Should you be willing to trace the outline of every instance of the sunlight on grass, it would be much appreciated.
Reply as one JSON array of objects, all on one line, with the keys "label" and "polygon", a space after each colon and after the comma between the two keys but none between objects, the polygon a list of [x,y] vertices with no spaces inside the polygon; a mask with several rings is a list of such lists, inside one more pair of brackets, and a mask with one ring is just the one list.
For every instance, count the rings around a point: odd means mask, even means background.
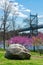
[{"label": "sunlight on grass", "polygon": [[36,53],[32,52],[31,53],[31,59],[29,60],[11,60],[4,58],[5,51],[0,51],[0,65],[43,65],[43,55],[40,56],[40,54],[35,52]]}]

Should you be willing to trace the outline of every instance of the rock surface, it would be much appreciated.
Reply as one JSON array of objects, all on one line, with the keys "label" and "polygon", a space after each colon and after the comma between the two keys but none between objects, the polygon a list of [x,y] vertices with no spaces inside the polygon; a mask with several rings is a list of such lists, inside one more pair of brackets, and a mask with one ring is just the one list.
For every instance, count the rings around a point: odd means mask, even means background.
[{"label": "rock surface", "polygon": [[5,56],[6,58],[11,59],[30,59],[31,55],[29,52],[29,50],[25,48],[25,47],[20,44],[11,44],[6,51]]}]

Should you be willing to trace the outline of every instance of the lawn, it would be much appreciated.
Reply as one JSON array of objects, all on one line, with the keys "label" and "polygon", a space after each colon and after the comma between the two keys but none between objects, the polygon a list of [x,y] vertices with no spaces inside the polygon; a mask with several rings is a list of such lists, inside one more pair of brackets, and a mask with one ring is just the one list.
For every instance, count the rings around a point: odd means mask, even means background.
[{"label": "lawn", "polygon": [[43,55],[40,56],[39,53],[34,52],[36,53],[32,52],[30,52],[31,54],[31,59],[29,60],[11,60],[7,59],[4,57],[5,53],[5,51],[4,50],[0,50],[0,65],[43,65]]}]

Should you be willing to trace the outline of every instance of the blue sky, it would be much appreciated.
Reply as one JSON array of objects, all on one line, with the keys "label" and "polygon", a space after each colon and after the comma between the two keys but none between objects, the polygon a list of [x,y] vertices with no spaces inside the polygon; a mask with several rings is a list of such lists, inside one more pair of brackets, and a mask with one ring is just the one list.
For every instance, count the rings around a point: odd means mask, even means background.
[{"label": "blue sky", "polygon": [[[31,10],[32,15],[33,14],[36,14],[37,13],[39,17],[39,20],[40,24],[43,23],[43,0],[14,0],[17,2],[20,4],[21,4],[26,8],[30,10]],[[27,13],[26,11],[25,14],[29,15],[28,11]]]},{"label": "blue sky", "polygon": [[27,7],[26,8],[30,9],[33,14],[36,13],[40,14],[39,15],[43,14],[43,0],[14,0],[21,4],[25,6],[23,7]]},{"label": "blue sky", "polygon": [[[17,9],[19,9],[19,16],[17,20],[18,23],[16,24],[20,24],[21,27],[21,23],[23,28],[24,23],[23,25],[23,22],[22,24],[24,18],[28,16],[28,19],[31,11],[31,14],[36,14],[37,12],[38,16],[38,20],[39,24],[43,24],[43,0],[9,0],[12,1],[16,2],[17,6],[16,10]],[[3,15],[1,13],[2,11],[0,9],[0,15]],[[21,13],[20,11],[21,9]],[[1,2],[1,1],[0,0],[0,2]],[[21,16],[22,16],[22,17],[21,18]]]},{"label": "blue sky", "polygon": [[[43,24],[43,0],[14,0],[17,2],[20,4],[21,4],[26,8],[30,10],[31,10],[32,15],[33,14],[36,14],[37,13],[39,17],[38,20],[39,24]],[[29,12],[25,12],[25,14],[29,15]]]}]

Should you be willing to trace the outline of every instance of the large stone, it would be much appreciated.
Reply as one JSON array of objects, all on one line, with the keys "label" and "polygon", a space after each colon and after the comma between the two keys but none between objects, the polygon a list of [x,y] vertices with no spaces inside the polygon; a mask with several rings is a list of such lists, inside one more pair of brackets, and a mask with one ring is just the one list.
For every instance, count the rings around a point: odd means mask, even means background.
[{"label": "large stone", "polygon": [[20,44],[11,44],[6,51],[5,56],[6,58],[11,59],[30,59],[31,55],[29,52],[29,50],[25,48],[25,47]]}]

